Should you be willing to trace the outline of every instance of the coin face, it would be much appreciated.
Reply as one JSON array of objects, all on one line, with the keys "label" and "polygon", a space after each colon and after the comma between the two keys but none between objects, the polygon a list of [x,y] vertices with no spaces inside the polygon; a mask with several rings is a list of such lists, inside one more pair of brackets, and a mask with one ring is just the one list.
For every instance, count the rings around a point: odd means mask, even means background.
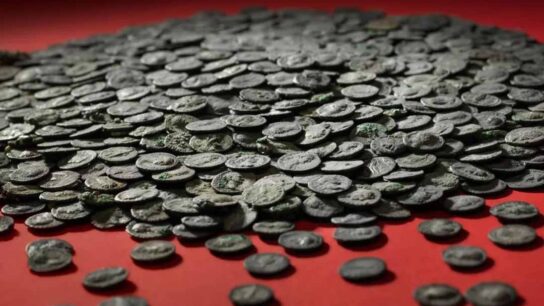
[{"label": "coin face", "polygon": [[452,286],[445,284],[434,283],[420,286],[414,291],[413,295],[415,300],[422,305],[429,306],[454,306],[461,305],[463,301],[463,296],[458,289]]},{"label": "coin face", "polygon": [[290,262],[288,257],[275,253],[259,253],[247,257],[244,261],[244,266],[246,270],[253,275],[260,275],[264,276],[275,275],[280,273],[284,271],[290,267]]},{"label": "coin face", "polygon": [[444,261],[449,265],[456,268],[473,268],[481,266],[485,263],[487,259],[487,255],[485,251],[479,247],[469,246],[461,246],[451,246],[444,250],[442,254]]},{"label": "coin face", "polygon": [[354,282],[359,282],[377,278],[385,273],[387,269],[386,265],[384,261],[378,258],[372,257],[360,257],[348,261],[341,266],[339,272],[342,277],[346,280]]},{"label": "coin face", "polygon": [[457,235],[461,232],[462,228],[461,224],[455,221],[446,219],[440,219],[436,218],[421,222],[418,226],[418,231],[427,237],[432,238],[451,238]]},{"label": "coin face", "polygon": [[494,243],[500,246],[507,247],[517,247],[530,244],[534,241],[537,237],[535,230],[531,227],[526,225],[518,224],[509,224],[494,229],[488,234],[488,238]]},{"label": "coin face", "polygon": [[115,287],[127,279],[128,275],[128,271],[121,267],[110,267],[99,269],[87,274],[83,280],[83,284],[86,288],[93,289],[103,289]]},{"label": "coin face", "polygon": [[240,234],[226,234],[207,240],[205,244],[206,248],[215,253],[222,254],[227,254],[238,253],[250,249],[253,245],[250,239],[244,235]]},{"label": "coin face", "polygon": [[132,259],[138,262],[153,262],[165,260],[169,258],[175,254],[175,248],[173,244],[167,241],[159,240],[153,240],[149,241],[143,242],[133,248],[130,255]]},{"label": "coin face", "polygon": [[280,235],[278,239],[278,243],[286,249],[291,251],[300,252],[307,252],[314,251],[318,249],[322,246],[323,242],[323,238],[319,235],[312,232],[306,231],[290,231],[284,233]]},{"label": "coin face", "polygon": [[533,205],[529,203],[521,201],[508,201],[495,206],[490,209],[490,213],[498,218],[508,221],[522,221],[531,219],[536,217],[539,213],[538,209]]},{"label": "coin face", "polygon": [[229,298],[235,306],[249,306],[266,305],[274,300],[274,296],[273,291],[269,288],[263,285],[253,284],[248,284],[235,287],[230,291]]},{"label": "coin face", "polygon": [[508,284],[500,282],[484,282],[476,284],[468,289],[465,295],[468,301],[476,305],[513,305],[518,298],[517,292],[515,288]]}]

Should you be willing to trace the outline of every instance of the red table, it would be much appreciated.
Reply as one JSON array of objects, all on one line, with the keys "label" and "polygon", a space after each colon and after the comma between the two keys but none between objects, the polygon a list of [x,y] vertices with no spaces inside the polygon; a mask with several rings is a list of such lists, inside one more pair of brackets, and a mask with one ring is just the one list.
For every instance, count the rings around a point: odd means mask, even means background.
[{"label": "red table", "polygon": [[[230,288],[243,283],[263,283],[273,288],[281,305],[343,306],[356,305],[391,306],[416,305],[410,294],[419,285],[432,282],[447,282],[464,291],[477,282],[491,280],[502,280],[513,284],[522,296],[521,305],[544,306],[544,272],[542,239],[529,247],[513,251],[504,250],[492,244],[486,234],[500,223],[486,212],[476,216],[454,219],[462,223],[468,234],[451,243],[428,242],[416,229],[421,220],[442,215],[438,213],[418,213],[413,220],[400,223],[382,222],[385,238],[367,246],[351,249],[339,246],[332,238],[333,227],[306,223],[297,224],[299,228],[314,230],[324,236],[327,246],[321,253],[308,257],[290,256],[295,271],[287,276],[263,280],[251,277],[244,269],[242,263],[244,256],[228,259],[214,257],[201,245],[188,245],[175,242],[179,258],[162,266],[142,267],[135,265],[129,257],[130,250],[137,243],[122,231],[101,232],[89,226],[73,226],[63,231],[39,236],[29,233],[20,220],[12,234],[0,237],[0,305],[55,305],[59,304],[94,305],[111,295],[132,294],[147,298],[151,305],[165,305],[212,306],[229,305],[227,296]],[[53,43],[101,32],[113,31],[127,25],[157,21],[170,17],[186,16],[198,10],[214,8],[233,13],[243,6],[257,4],[250,1],[140,1],[32,1],[20,2],[3,0],[0,4],[0,49],[36,50]],[[291,2],[275,0],[260,3],[272,8],[291,6],[331,9],[336,5],[383,9],[392,14],[435,12],[450,13],[482,23],[523,30],[539,40],[544,40],[544,23],[541,16],[544,8],[544,2],[532,1],[487,1],[483,0],[463,1],[303,1]],[[76,250],[73,269],[50,276],[38,276],[29,272],[26,266],[25,244],[42,236],[59,237],[72,243]],[[361,285],[347,283],[340,278],[337,271],[340,265],[347,260],[359,256],[379,256],[386,261],[391,272],[382,281]],[[441,250],[454,243],[479,246],[486,249],[491,260],[489,265],[476,271],[468,272],[452,271],[441,259]],[[85,274],[101,266],[122,265],[130,270],[129,283],[116,290],[102,293],[90,293],[79,284]],[[544,201],[540,192],[513,192],[505,196],[487,200],[488,207],[512,199],[530,201],[543,209]],[[278,245],[263,241],[252,234],[251,238],[259,252],[285,252]],[[541,217],[533,223],[539,235],[544,236],[543,221]]]}]

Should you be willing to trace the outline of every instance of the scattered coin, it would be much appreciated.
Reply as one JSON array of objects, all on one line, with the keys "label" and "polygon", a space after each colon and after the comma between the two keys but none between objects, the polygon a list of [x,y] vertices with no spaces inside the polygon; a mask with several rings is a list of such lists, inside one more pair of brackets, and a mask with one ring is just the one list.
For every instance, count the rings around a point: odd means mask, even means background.
[{"label": "scattered coin", "polygon": [[128,276],[128,272],[125,268],[119,267],[109,267],[107,268],[102,268],[94,271],[86,275],[83,281],[83,285],[87,288],[95,290],[109,289],[118,285],[126,280]]},{"label": "scattered coin", "polygon": [[449,265],[456,268],[473,268],[481,266],[485,263],[487,259],[487,255],[485,251],[479,247],[469,246],[464,246],[459,245],[455,246],[451,246],[443,251],[442,256],[445,262]]},{"label": "scattered coin", "polygon": [[415,300],[423,306],[458,306],[462,304],[464,300],[463,296],[460,291],[456,288],[446,284],[441,284],[436,283],[430,284],[423,285],[419,287],[414,291],[413,295]]},{"label": "scattered coin", "polygon": [[461,224],[455,221],[447,219],[440,219],[436,218],[421,222],[418,226],[419,232],[430,238],[439,239],[451,238],[457,235],[461,232],[462,228]]},{"label": "scattered coin", "polygon": [[387,270],[385,262],[381,259],[374,257],[360,257],[348,261],[342,265],[339,271],[340,275],[345,279],[349,281],[356,282],[366,281],[370,280],[375,279],[383,275]]},{"label": "scattered coin", "polygon": [[138,262],[145,263],[150,263],[165,260],[171,257],[175,254],[175,246],[171,243],[167,241],[157,240],[152,240],[150,241],[142,242],[132,249],[130,256],[134,260]]},{"label": "scattered coin", "polygon": [[233,304],[237,306],[255,306],[268,305],[274,300],[274,296],[273,291],[269,288],[263,285],[253,284],[248,284],[235,287],[230,292],[229,297]]},{"label": "scattered coin", "polygon": [[473,286],[468,289],[465,295],[467,300],[471,303],[475,305],[504,306],[509,306],[514,305],[518,297],[516,289],[510,285],[505,283],[499,282],[482,282]]},{"label": "scattered coin", "polygon": [[244,266],[251,274],[261,276],[266,276],[275,275],[280,273],[286,270],[290,267],[290,262],[287,256],[275,253],[258,253],[252,255],[248,257],[244,260]]},{"label": "scattered coin", "polygon": [[489,239],[494,243],[500,246],[507,247],[517,247],[527,245],[531,243],[537,239],[536,231],[531,227],[526,225],[518,224],[509,224],[493,229],[488,235]]},{"label": "scattered coin", "polygon": [[278,237],[278,243],[287,250],[298,252],[309,252],[317,250],[323,245],[323,238],[319,235],[312,232],[306,231],[289,231],[282,234]]}]

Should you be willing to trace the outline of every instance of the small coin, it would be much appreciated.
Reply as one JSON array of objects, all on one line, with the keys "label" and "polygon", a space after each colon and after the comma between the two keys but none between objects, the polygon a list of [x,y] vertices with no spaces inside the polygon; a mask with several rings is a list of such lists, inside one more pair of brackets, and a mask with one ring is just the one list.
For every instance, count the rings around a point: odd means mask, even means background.
[{"label": "small coin", "polygon": [[434,283],[420,286],[414,291],[413,295],[415,300],[423,306],[458,306],[462,304],[464,299],[460,291],[456,288],[446,284]]},{"label": "small coin", "polygon": [[500,246],[505,247],[517,247],[527,245],[531,243],[537,239],[537,235],[535,231],[532,227],[526,225],[518,224],[509,224],[496,228],[489,232],[488,237],[492,242]]},{"label": "small coin", "polygon": [[242,234],[226,234],[207,240],[204,245],[212,252],[220,254],[228,254],[239,253],[250,249],[253,245],[250,239],[246,236]]},{"label": "small coin", "polygon": [[147,263],[162,261],[172,257],[175,253],[175,246],[171,242],[160,240],[152,240],[143,242],[134,247],[131,252],[130,255],[132,259],[138,262]]},{"label": "small coin", "polygon": [[319,235],[313,232],[307,231],[289,231],[282,234],[278,237],[278,243],[287,250],[297,252],[308,252],[315,251],[322,247],[323,243],[323,238]]},{"label": "small coin", "polygon": [[14,225],[14,220],[12,217],[6,216],[0,216],[0,234],[4,234],[8,233],[13,229]]},{"label": "small coin", "polygon": [[295,229],[295,225],[293,223],[286,221],[260,221],[262,222],[257,222],[253,224],[252,229],[257,233],[265,237],[276,237],[284,233],[291,231]]},{"label": "small coin", "polygon": [[244,266],[247,271],[253,275],[263,276],[267,276],[276,275],[281,273],[285,271],[290,267],[290,263],[289,258],[285,256],[277,253],[258,253],[247,257],[244,261]]},{"label": "small coin", "polygon": [[72,264],[72,254],[64,249],[60,248],[42,248],[28,253],[28,265],[30,269],[34,272],[39,273],[48,273],[64,269]]},{"label": "small coin", "polygon": [[362,227],[339,227],[335,230],[334,235],[334,239],[341,243],[346,244],[359,244],[368,242],[374,240],[381,235],[382,231],[380,227],[376,225],[372,226]]},{"label": "small coin", "polygon": [[246,285],[241,285],[236,287],[231,290],[229,294],[229,298],[234,305],[239,306],[252,306],[269,305],[274,299],[274,295],[272,290],[266,286],[262,285],[254,284],[250,284]]},{"label": "small coin", "polygon": [[442,219],[436,218],[421,222],[418,226],[418,231],[427,237],[431,238],[440,239],[451,238],[457,236],[461,232],[462,228],[461,224],[455,221],[447,219]]},{"label": "small coin", "polygon": [[455,213],[468,213],[472,212],[477,211],[483,208],[485,204],[485,200],[482,197],[470,195],[460,195],[458,196],[454,196],[446,198],[442,203],[443,207],[450,212]]},{"label": "small coin", "polygon": [[359,282],[366,281],[378,278],[383,275],[384,275],[387,270],[386,263],[382,259],[374,257],[360,257],[348,261],[343,264],[340,268],[339,272],[342,277],[346,280],[353,282]]},{"label": "small coin", "polygon": [[471,303],[475,305],[496,306],[505,306],[514,305],[518,297],[516,289],[510,285],[502,282],[482,282],[473,286],[468,289],[465,295],[467,300]]},{"label": "small coin", "polygon": [[520,222],[534,218],[539,215],[538,209],[533,205],[529,203],[521,201],[507,201],[509,202],[504,202],[492,207],[489,211],[491,214],[502,220],[509,221],[513,221]]},{"label": "small coin", "polygon": [[108,289],[117,286],[126,280],[128,276],[128,272],[125,268],[119,267],[109,267],[105,268],[102,268],[89,273],[84,277],[83,284],[86,288],[97,290]]},{"label": "small coin", "polygon": [[455,246],[451,246],[444,250],[442,253],[443,260],[449,265],[456,268],[473,268],[481,266],[485,263],[487,259],[487,255],[485,251],[479,247],[471,246],[466,246],[459,245]]}]

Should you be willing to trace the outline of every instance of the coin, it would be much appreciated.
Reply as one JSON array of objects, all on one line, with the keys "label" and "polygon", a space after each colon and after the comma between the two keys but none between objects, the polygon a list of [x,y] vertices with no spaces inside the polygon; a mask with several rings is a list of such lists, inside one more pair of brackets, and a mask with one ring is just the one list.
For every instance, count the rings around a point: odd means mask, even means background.
[{"label": "coin", "polygon": [[290,262],[287,256],[275,253],[258,253],[248,256],[244,261],[244,266],[246,270],[253,275],[263,276],[267,276],[274,275],[281,273],[286,270],[290,267]]},{"label": "coin", "polygon": [[489,232],[488,237],[492,242],[500,246],[507,247],[517,247],[530,244],[537,239],[536,231],[531,227],[526,225],[518,224],[509,224],[496,228]]},{"label": "coin", "polygon": [[33,251],[28,253],[28,265],[30,269],[34,272],[39,273],[48,273],[64,269],[72,264],[72,254],[64,249],[60,248],[46,248]]},{"label": "coin", "polygon": [[538,209],[533,205],[529,203],[521,201],[507,201],[499,204],[493,207],[489,210],[491,214],[502,220],[510,221],[514,221],[518,222],[530,219],[535,218],[539,213]]},{"label": "coin", "polygon": [[376,225],[372,226],[362,227],[339,227],[335,230],[334,235],[334,239],[341,243],[346,244],[358,244],[368,242],[374,240],[381,235],[382,231],[380,227]]},{"label": "coin", "polygon": [[253,284],[244,285],[238,286],[232,289],[229,294],[229,297],[233,304],[237,306],[248,306],[267,305],[271,303],[274,299],[274,295],[272,290],[264,285]]},{"label": "coin", "polygon": [[435,283],[420,286],[414,291],[413,295],[415,300],[419,303],[424,306],[457,306],[463,304],[463,296],[458,289],[452,286],[445,284]]},{"label": "coin", "polygon": [[98,305],[101,306],[149,306],[148,302],[143,298],[135,296],[117,296],[103,301]]},{"label": "coin", "polygon": [[290,231],[282,234],[278,237],[278,243],[287,250],[298,252],[309,252],[317,250],[323,245],[323,238],[319,235],[309,231]]},{"label": "coin", "polygon": [[227,234],[216,237],[217,238],[212,238],[206,241],[205,246],[212,252],[220,254],[230,254],[242,252],[250,249],[253,245],[250,239],[246,236],[242,234]]},{"label": "coin", "polygon": [[385,263],[382,259],[374,257],[360,257],[348,261],[343,264],[340,268],[339,272],[342,277],[347,280],[353,282],[357,282],[366,281],[377,278],[381,276],[386,272],[387,268]]},{"label": "coin", "polygon": [[157,240],[150,240],[139,244],[133,248],[130,254],[131,258],[137,262],[146,263],[161,261],[165,260],[172,257],[175,253],[175,246],[171,243],[167,241]]},{"label": "coin", "polygon": [[418,226],[418,231],[427,237],[432,238],[440,239],[449,238],[453,237],[457,235],[461,232],[462,228],[461,224],[455,221],[447,219],[440,219],[436,218],[421,222]]},{"label": "coin", "polygon": [[95,290],[99,290],[108,289],[118,285],[126,280],[128,276],[128,272],[125,268],[119,267],[109,267],[107,268],[102,268],[89,273],[84,277],[83,284],[86,288]]},{"label": "coin", "polygon": [[451,246],[444,250],[442,254],[443,260],[449,265],[456,268],[473,268],[481,266],[485,263],[487,259],[487,255],[485,251],[479,247],[458,245],[456,246]]},{"label": "coin", "polygon": [[514,305],[518,297],[516,289],[510,285],[505,283],[499,282],[482,282],[473,286],[468,289],[465,295],[467,300],[471,303],[475,305],[503,306]]}]

